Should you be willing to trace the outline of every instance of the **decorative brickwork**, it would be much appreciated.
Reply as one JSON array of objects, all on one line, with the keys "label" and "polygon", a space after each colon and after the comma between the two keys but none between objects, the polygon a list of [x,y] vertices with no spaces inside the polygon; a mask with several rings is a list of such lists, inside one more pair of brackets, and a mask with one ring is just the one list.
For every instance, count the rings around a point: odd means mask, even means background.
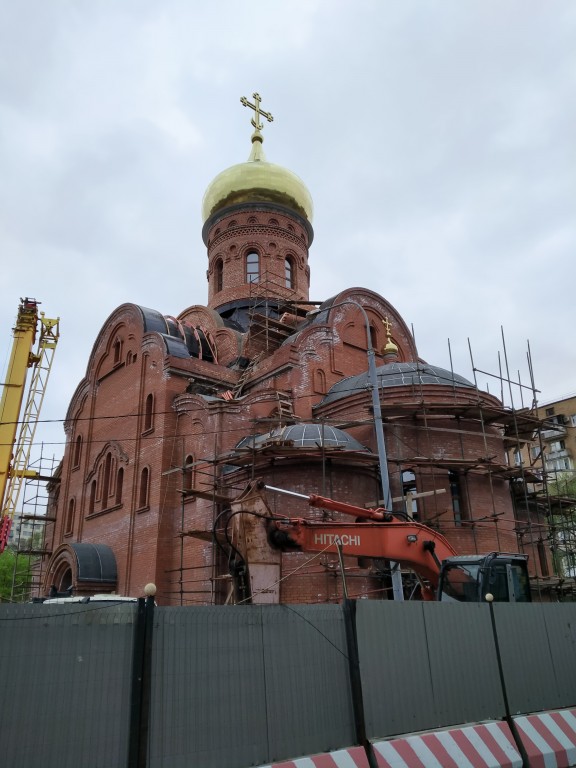
[{"label": "decorative brickwork", "polygon": [[[393,306],[374,291],[350,287],[310,314],[308,248],[312,238],[311,225],[296,212],[273,202],[243,202],[214,213],[203,229],[208,252],[208,307],[192,306],[172,318],[131,304],[122,305],[106,320],[91,352],[85,376],[71,401],[66,420],[67,447],[50,500],[57,520],[47,531],[52,553],[43,590],[73,585],[77,593],[86,590],[73,563],[70,546],[79,541],[109,546],[116,560],[118,582],[102,584],[100,590],[140,595],[148,581],[157,584],[159,604],[214,604],[238,600],[241,576],[229,524],[229,504],[255,476],[269,484],[306,494],[317,493],[361,506],[380,504],[379,470],[370,384],[367,375],[369,341],[375,355],[394,509],[438,529],[462,554],[517,549],[500,403],[496,398],[419,360],[412,334]],[[335,555],[282,554],[278,595],[283,602],[335,602],[342,598],[342,575]],[[386,562],[347,558],[345,570],[351,596],[384,599],[391,594]],[[323,437],[301,447],[281,438],[281,428],[291,423],[341,426],[355,446],[323,444]],[[284,498],[270,503],[285,515],[323,517],[300,500]],[[411,592],[416,581],[407,573],[406,588]]]}]

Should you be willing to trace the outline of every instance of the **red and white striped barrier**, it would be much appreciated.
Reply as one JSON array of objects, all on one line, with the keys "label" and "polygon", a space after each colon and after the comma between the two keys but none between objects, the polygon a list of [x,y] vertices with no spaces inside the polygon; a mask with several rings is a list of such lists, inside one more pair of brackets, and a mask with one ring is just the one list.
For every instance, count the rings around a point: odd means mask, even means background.
[{"label": "red and white striped barrier", "polygon": [[363,747],[353,747],[328,753],[314,755],[262,766],[259,768],[369,768],[368,761]]},{"label": "red and white striped barrier", "polygon": [[523,716],[513,718],[530,761],[531,768],[566,768],[576,765],[576,709],[567,709]]},{"label": "red and white striped barrier", "polygon": [[492,722],[482,724],[431,732],[384,741],[374,742],[373,746],[379,768],[522,768],[522,760],[508,726],[505,722]]}]

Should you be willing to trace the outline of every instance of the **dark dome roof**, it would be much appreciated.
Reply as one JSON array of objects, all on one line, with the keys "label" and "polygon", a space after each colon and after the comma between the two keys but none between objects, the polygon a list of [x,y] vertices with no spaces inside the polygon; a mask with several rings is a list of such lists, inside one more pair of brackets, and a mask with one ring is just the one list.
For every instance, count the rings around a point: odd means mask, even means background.
[{"label": "dark dome roof", "polygon": [[291,447],[312,448],[321,448],[322,446],[332,448],[341,448],[351,451],[365,451],[369,450],[345,431],[326,425],[311,423],[301,423],[277,428],[265,434],[244,437],[235,448],[260,448],[268,444],[272,445],[282,443],[289,442]]},{"label": "dark dome roof", "polygon": [[[445,369],[423,363],[406,363],[394,362],[378,367],[377,372],[378,386],[382,388],[405,386],[436,385],[444,385],[465,388],[475,388],[473,384],[461,376]],[[359,390],[366,390],[370,385],[368,371],[359,375],[345,378],[334,384],[319,405],[323,405],[348,396]]]}]

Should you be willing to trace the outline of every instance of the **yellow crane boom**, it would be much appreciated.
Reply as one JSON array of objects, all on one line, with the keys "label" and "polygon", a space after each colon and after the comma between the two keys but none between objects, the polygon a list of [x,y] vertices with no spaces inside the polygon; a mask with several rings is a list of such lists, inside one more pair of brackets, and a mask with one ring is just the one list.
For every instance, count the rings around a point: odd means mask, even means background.
[{"label": "yellow crane boom", "polygon": [[[5,549],[21,488],[25,478],[33,477],[37,474],[28,470],[31,448],[59,334],[59,319],[49,319],[38,311],[38,302],[34,299],[21,299],[16,324],[13,330],[14,338],[7,374],[0,403],[0,501],[2,512],[0,523],[0,553]],[[26,384],[28,368],[34,368],[25,408],[21,416]],[[38,334],[38,344],[34,352],[34,345]]]}]

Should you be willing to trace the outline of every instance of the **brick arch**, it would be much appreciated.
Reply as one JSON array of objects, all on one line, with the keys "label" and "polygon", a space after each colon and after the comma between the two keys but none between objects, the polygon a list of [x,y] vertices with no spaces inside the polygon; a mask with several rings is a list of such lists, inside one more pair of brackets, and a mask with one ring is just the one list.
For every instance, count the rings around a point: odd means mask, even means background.
[{"label": "brick arch", "polygon": [[116,591],[118,582],[116,559],[112,550],[107,544],[100,544],[74,542],[61,545],[53,553],[48,563],[43,588],[47,594],[54,585],[59,593],[71,587],[74,595],[101,593],[110,593]]}]

